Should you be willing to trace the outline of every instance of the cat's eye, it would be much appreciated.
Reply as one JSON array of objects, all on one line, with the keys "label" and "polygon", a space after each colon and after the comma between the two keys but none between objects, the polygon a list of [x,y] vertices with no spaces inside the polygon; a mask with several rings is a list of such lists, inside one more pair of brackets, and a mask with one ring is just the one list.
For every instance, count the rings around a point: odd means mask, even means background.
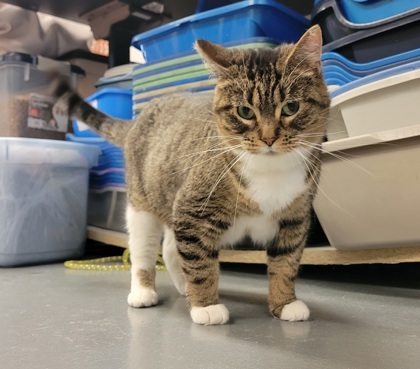
[{"label": "cat's eye", "polygon": [[250,120],[255,118],[255,114],[253,110],[252,109],[245,106],[240,106],[237,108],[237,112],[240,117],[247,120]]},{"label": "cat's eye", "polygon": [[299,109],[299,103],[296,101],[292,101],[294,102],[290,102],[284,105],[282,109],[282,114],[287,116],[291,116],[295,114]]}]

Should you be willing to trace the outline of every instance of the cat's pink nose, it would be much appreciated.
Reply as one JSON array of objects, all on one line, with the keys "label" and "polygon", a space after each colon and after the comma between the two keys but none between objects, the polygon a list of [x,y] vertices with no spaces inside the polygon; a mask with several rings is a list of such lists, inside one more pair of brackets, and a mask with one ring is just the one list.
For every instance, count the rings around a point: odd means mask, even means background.
[{"label": "cat's pink nose", "polygon": [[273,144],[277,139],[277,137],[263,137],[260,139],[268,145],[268,146],[272,146]]}]

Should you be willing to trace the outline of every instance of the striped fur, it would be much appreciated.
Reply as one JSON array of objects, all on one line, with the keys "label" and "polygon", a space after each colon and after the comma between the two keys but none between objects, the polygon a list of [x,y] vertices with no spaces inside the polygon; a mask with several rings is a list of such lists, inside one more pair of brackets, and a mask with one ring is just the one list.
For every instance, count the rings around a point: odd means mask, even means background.
[{"label": "striped fur", "polygon": [[58,108],[88,125],[93,129],[100,134],[110,142],[118,146],[122,147],[128,132],[133,125],[134,122],[115,119],[99,111],[86,102],[72,89],[67,80],[59,78],[55,80],[53,88],[53,94],[59,98],[55,106],[56,110]]},{"label": "striped fur", "polygon": [[[319,27],[312,27],[296,45],[284,45],[276,49],[244,50],[229,50],[202,40],[197,42],[197,49],[218,78],[215,93],[177,94],[153,100],[145,106],[135,124],[114,120],[89,107],[63,85],[57,88],[61,106],[68,106],[71,113],[96,129],[107,138],[124,147],[128,201],[127,221],[132,259],[132,286],[128,301],[131,306],[142,307],[157,304],[153,268],[161,237],[165,228],[164,247],[178,250],[179,267],[174,261],[172,250],[164,253],[178,289],[187,295],[193,321],[199,324],[224,324],[228,319],[228,311],[219,301],[217,288],[219,275],[218,255],[221,246],[227,246],[247,236],[267,246],[269,289],[269,308],[274,316],[286,320],[306,320],[310,312],[303,303],[295,299],[294,284],[310,222],[310,213],[320,171],[320,148],[324,135],[330,101],[320,68],[321,34]],[[248,108],[254,114],[251,119],[242,118],[238,110],[240,106]],[[292,114],[285,113],[290,107],[298,109]]]}]

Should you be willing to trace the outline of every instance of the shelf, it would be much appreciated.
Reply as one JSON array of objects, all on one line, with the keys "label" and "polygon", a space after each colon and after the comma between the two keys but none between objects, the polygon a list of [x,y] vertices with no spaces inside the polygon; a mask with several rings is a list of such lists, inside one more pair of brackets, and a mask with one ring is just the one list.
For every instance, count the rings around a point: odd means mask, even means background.
[{"label": "shelf", "polygon": [[[392,264],[410,262],[420,262],[420,247],[412,247],[390,248],[362,250],[337,250],[329,246],[324,247],[313,247],[305,248],[301,262],[302,265],[343,265],[366,264]],[[246,250],[221,250],[219,257],[220,262],[233,263],[258,264],[266,264],[266,255],[265,251]],[[88,226],[88,238],[103,243],[126,248],[128,243],[128,236],[124,233]]]}]

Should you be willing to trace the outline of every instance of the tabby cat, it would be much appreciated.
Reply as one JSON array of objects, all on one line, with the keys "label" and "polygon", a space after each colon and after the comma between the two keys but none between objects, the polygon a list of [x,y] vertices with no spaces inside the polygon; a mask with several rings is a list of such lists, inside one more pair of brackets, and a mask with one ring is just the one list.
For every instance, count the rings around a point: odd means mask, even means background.
[{"label": "tabby cat", "polygon": [[320,28],[315,25],[305,33],[297,44],[286,44],[274,49],[227,49],[204,40],[196,41],[196,49],[217,77],[217,83],[214,93],[182,93],[154,99],[143,108],[136,122],[121,121],[107,116],[88,105],[62,81],[56,86],[57,104],[78,119],[85,122],[111,142],[124,148],[126,163],[127,203],[126,215],[131,259],[131,291],[128,296],[128,304],[136,308],[153,306],[159,302],[155,287],[155,265],[163,234],[163,259],[178,291],[187,297],[193,322],[200,324],[225,324],[229,318],[228,308],[219,303],[218,290],[219,267],[218,256],[220,248],[235,244],[247,236],[267,249],[269,289],[268,302],[272,315],[283,320],[294,321],[309,319],[309,311],[306,305],[295,297],[295,281],[310,222],[310,214],[320,172],[320,148],[324,135],[330,101],[323,79],[320,61],[322,38]]}]

